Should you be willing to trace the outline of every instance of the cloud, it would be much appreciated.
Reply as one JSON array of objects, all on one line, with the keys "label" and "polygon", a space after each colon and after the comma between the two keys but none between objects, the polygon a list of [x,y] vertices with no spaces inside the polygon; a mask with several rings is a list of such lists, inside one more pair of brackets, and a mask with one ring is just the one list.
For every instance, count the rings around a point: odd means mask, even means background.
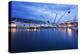
[{"label": "cloud", "polygon": [[[66,11],[66,14],[63,16],[63,18],[60,20],[60,24],[61,22],[70,21],[70,20],[74,20],[76,16],[77,17],[77,8],[75,7],[75,5],[73,6],[72,5],[69,6],[69,5],[58,5],[58,4],[54,4],[52,5],[52,4],[46,4],[44,3],[44,4],[41,4],[41,3],[28,3],[28,2],[26,3],[26,2],[13,2],[13,4],[12,4],[12,17],[20,17],[20,18],[26,18],[26,19],[35,19],[35,20],[50,21],[52,23],[54,22],[55,17],[57,13],[57,16],[55,21],[57,23],[58,19],[60,19],[61,16],[64,14],[64,12]],[[71,9],[70,9],[71,13],[70,14],[67,13],[68,12],[68,8],[70,8],[71,7]],[[75,8],[73,8],[74,6]],[[78,19],[76,18],[76,19]]]}]

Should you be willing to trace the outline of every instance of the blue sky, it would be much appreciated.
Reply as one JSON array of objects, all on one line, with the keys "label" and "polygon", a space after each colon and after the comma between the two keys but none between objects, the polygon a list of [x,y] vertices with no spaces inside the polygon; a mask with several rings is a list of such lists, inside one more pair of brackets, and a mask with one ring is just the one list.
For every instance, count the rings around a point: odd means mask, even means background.
[{"label": "blue sky", "polygon": [[[65,5],[65,4],[48,4],[49,3],[17,2],[17,1],[13,1],[11,5],[11,17],[16,17],[16,18],[34,19],[34,20],[41,20],[41,21],[45,21],[46,22],[46,21],[50,21],[51,23],[54,23],[54,20],[57,13],[57,16],[55,21],[55,23],[62,23],[67,21],[77,21],[78,18],[77,18],[77,11],[79,11],[77,10],[77,5]],[[65,13],[65,15],[61,19],[60,18]],[[70,11],[70,14],[67,12]],[[60,19],[60,20],[59,19]],[[58,20],[59,20],[59,21]]]}]

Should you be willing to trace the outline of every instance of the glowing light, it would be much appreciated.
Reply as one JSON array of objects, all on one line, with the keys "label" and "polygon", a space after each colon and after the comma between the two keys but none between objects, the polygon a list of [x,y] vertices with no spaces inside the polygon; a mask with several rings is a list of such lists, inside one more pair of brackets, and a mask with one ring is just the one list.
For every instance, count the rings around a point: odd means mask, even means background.
[{"label": "glowing light", "polygon": [[11,28],[11,32],[16,32],[16,28]]},{"label": "glowing light", "polygon": [[72,36],[72,30],[69,28],[67,28],[68,35],[71,36]]},{"label": "glowing light", "polygon": [[72,27],[72,26],[71,22],[67,22],[67,27]]},{"label": "glowing light", "polygon": [[16,24],[12,23],[11,24],[10,26],[12,27],[16,27]]},{"label": "glowing light", "polygon": [[73,25],[69,24],[66,26],[70,27]]},{"label": "glowing light", "polygon": [[37,29],[27,29],[27,31],[30,31],[28,32],[33,31],[37,31]]}]

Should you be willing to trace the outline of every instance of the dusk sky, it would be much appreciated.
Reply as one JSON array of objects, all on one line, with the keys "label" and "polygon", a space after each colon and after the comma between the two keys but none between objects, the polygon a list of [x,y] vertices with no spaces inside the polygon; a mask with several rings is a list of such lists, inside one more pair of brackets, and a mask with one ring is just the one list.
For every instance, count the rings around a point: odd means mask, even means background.
[{"label": "dusk sky", "polygon": [[[78,10],[77,10],[77,5],[64,5],[64,4],[32,3],[32,2],[17,2],[17,1],[14,1],[11,3],[11,19],[12,17],[15,17],[15,18],[34,19],[34,20],[41,20],[41,21],[50,21],[51,23],[54,23],[54,20],[55,20],[55,23],[62,23],[62,22],[66,22],[66,21],[77,21],[78,18],[77,18],[77,12]],[[55,17],[57,13],[57,16],[56,19],[55,19]],[[64,16],[60,19],[61,16],[64,15]],[[67,12],[70,11],[70,13]],[[65,16],[64,13],[65,13]],[[59,19],[60,19],[60,20]],[[59,20],[59,21],[58,21]]]}]

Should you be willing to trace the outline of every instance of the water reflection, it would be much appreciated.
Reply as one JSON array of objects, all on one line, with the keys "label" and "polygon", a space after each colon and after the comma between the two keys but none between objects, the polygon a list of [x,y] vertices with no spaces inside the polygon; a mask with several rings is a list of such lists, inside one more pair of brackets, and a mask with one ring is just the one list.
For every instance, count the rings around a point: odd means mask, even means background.
[{"label": "water reflection", "polygon": [[12,44],[12,47],[14,52],[17,51],[15,52],[20,51],[32,51],[32,49],[38,50],[39,48],[41,50],[49,48],[47,49],[65,49],[76,48],[77,46],[76,42],[77,44],[77,36],[74,31],[70,28],[52,28],[42,29],[44,28],[38,29],[33,29],[19,28],[11,28],[11,33],[12,37],[11,35],[12,41],[11,40]]},{"label": "water reflection", "polygon": [[[39,31],[41,30],[39,29],[18,29],[18,30],[15,28],[11,28],[11,30],[10,28],[11,32],[15,33],[16,32],[29,31],[27,32]],[[69,36],[72,36],[72,29],[70,28],[65,28],[67,29],[63,28],[58,28],[58,31],[65,32],[67,32]],[[56,30],[55,28],[54,31]],[[49,30],[48,29],[48,31],[49,31]]]},{"label": "water reflection", "polygon": [[40,29],[35,29],[37,28],[33,29],[25,29],[29,32],[34,31],[40,31]]},{"label": "water reflection", "polygon": [[19,28],[10,28],[9,31],[13,33],[18,32],[26,31],[30,32],[35,31],[40,31],[40,29],[35,29],[37,28],[33,29],[27,29],[21,28],[23,29]]},{"label": "water reflection", "polygon": [[67,32],[69,36],[72,36],[72,29],[68,28],[67,27]]},{"label": "water reflection", "polygon": [[16,28],[11,28],[11,32],[15,32],[14,33],[16,32]]},{"label": "water reflection", "polygon": [[59,31],[66,32],[66,29],[64,28],[59,28]]},{"label": "water reflection", "polygon": [[72,36],[72,29],[70,28],[58,28],[58,31],[63,32],[65,33],[63,34],[68,34],[68,36]]}]

